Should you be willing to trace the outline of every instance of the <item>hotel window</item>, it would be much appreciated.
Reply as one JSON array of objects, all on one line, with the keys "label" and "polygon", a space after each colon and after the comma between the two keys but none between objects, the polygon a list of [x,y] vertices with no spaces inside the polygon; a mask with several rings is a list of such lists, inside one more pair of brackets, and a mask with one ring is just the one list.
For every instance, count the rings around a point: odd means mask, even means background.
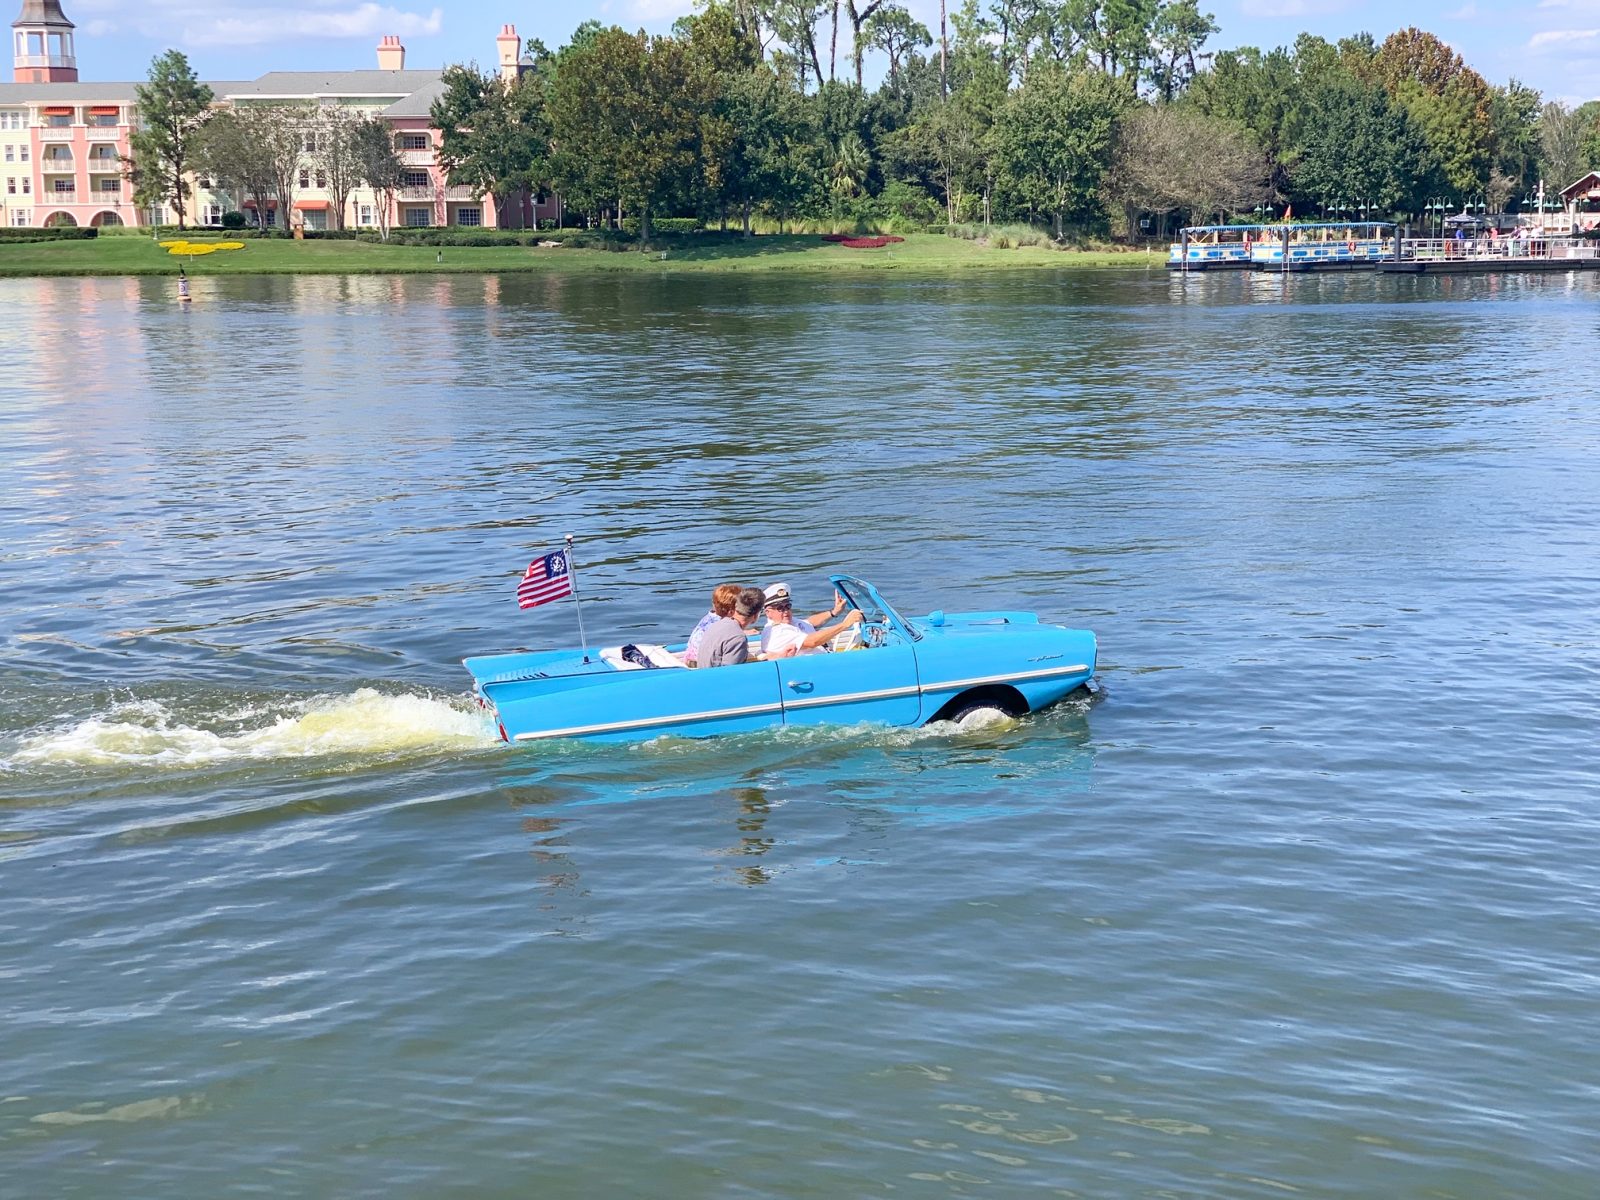
[{"label": "hotel window", "polygon": [[265,217],[265,228],[276,228],[276,209],[272,208],[268,208]]},{"label": "hotel window", "polygon": [[327,177],[324,171],[318,170],[316,173],[316,187],[320,189],[326,189],[327,185]]},{"label": "hotel window", "polygon": [[431,140],[429,135],[425,134],[401,134],[400,141],[402,150],[426,150],[431,148]]},{"label": "hotel window", "polygon": [[113,178],[106,178],[99,181],[97,190],[103,193],[119,193],[121,180]]},{"label": "hotel window", "polygon": [[68,127],[72,124],[70,115],[58,114],[52,114],[47,116],[46,125],[53,128]]},{"label": "hotel window", "polygon": [[25,162],[29,161],[30,157],[30,148],[27,146],[21,146],[19,149],[19,157],[20,161]]},{"label": "hotel window", "polygon": [[60,194],[74,194],[76,190],[75,185],[75,180],[69,179],[56,179],[54,182],[54,192]]},{"label": "hotel window", "polygon": [[31,210],[25,209],[12,209],[12,226],[25,227],[29,225],[31,220]]},{"label": "hotel window", "polygon": [[456,210],[456,225],[461,226],[482,226],[482,209],[477,207],[461,207]]},{"label": "hotel window", "polygon": [[410,188],[428,188],[431,184],[431,179],[427,171],[409,171],[404,174],[403,186]]},{"label": "hotel window", "polygon": [[303,148],[306,153],[316,153],[318,149],[317,135],[313,132],[309,132],[304,135],[303,144]]},{"label": "hotel window", "polygon": [[220,205],[214,204],[209,204],[205,207],[204,214],[204,223],[208,225],[220,225],[222,222],[222,209]]},{"label": "hotel window", "polygon": [[405,213],[405,224],[409,227],[426,227],[430,225],[432,214],[429,208],[406,208]]},{"label": "hotel window", "polygon": [[94,126],[103,127],[115,127],[120,123],[117,114],[91,114],[90,124]]},{"label": "hotel window", "polygon": [[363,204],[359,206],[359,211],[358,224],[362,226],[372,226],[374,223],[373,210],[372,206]]},{"label": "hotel window", "polygon": [[15,161],[15,147],[9,144],[4,147],[4,161],[9,162]]},{"label": "hotel window", "polygon": [[7,182],[7,190],[8,194],[16,194],[17,190],[16,181],[15,177],[8,177]]},{"label": "hotel window", "polygon": [[28,176],[21,179],[21,188],[22,194],[31,194],[31,180]]},{"label": "hotel window", "polygon": [[309,169],[300,169],[298,177],[298,185],[301,189],[305,189],[309,187]]}]

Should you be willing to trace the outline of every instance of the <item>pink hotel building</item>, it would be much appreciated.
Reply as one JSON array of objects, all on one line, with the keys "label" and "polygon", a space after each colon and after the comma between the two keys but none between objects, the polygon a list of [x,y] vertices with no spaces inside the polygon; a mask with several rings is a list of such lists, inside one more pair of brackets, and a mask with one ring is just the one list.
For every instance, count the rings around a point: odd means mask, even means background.
[{"label": "pink hotel building", "polygon": [[[85,225],[100,226],[166,224],[175,218],[170,210],[135,209],[121,161],[129,152],[129,134],[138,121],[134,83],[85,83],[78,80],[72,24],[56,0],[24,0],[20,16],[13,23],[14,82],[0,84],[0,223],[8,226]],[[441,70],[405,70],[405,49],[396,36],[383,36],[377,48],[377,69],[332,72],[274,71],[251,81],[208,81],[218,104],[285,103],[335,104],[383,116],[408,173],[389,218],[398,226],[475,225],[521,228],[560,215],[560,199],[527,197],[497,213],[492,197],[475,198],[470,188],[449,185],[437,160],[438,132],[430,126],[430,106],[442,90]],[[285,220],[312,229],[329,228],[331,199],[308,153],[288,215],[277,212],[278,201],[269,201],[268,223],[282,228]],[[187,211],[190,223],[216,224],[225,212],[249,201],[204,188],[198,180]],[[495,43],[501,77],[513,77],[526,67],[514,26],[504,25]],[[375,225],[380,198],[364,187],[352,194],[343,224],[346,228]]]}]

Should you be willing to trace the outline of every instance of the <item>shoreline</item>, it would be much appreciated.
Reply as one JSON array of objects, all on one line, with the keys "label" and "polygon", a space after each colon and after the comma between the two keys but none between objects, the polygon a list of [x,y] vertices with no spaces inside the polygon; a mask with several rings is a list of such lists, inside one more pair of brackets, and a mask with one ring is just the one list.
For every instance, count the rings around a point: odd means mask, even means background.
[{"label": "shoreline", "polygon": [[[1035,246],[1003,248],[937,234],[911,234],[901,243],[877,249],[853,249],[823,242],[817,235],[761,235],[746,242],[672,243],[651,251],[524,247],[411,246],[338,240],[248,239],[242,249],[189,258],[170,255],[149,238],[118,235],[81,241],[0,243],[0,278],[177,276],[180,269],[192,277],[265,274],[310,275],[509,273],[615,274],[839,272],[944,274],[975,270],[1046,270],[1165,269],[1165,257],[1150,250],[1077,250]],[[196,241],[226,240],[212,235]]]}]

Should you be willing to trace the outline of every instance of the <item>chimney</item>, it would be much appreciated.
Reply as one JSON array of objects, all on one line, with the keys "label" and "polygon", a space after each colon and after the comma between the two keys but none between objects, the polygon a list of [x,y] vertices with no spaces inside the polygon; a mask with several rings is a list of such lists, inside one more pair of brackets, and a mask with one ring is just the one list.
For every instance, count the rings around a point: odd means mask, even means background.
[{"label": "chimney", "polygon": [[377,49],[377,57],[378,69],[383,70],[398,71],[404,69],[405,49],[396,35],[383,35]]},{"label": "chimney", "polygon": [[497,38],[498,61],[500,78],[507,82],[514,82],[520,74],[521,41],[513,24],[505,24]]}]

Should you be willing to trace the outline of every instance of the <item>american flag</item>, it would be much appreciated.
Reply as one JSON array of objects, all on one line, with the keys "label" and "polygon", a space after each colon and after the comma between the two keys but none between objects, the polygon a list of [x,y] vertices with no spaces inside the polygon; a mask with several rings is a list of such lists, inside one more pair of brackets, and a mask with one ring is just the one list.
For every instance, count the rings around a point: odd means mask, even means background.
[{"label": "american flag", "polygon": [[518,585],[517,596],[520,609],[529,609],[564,597],[572,594],[572,579],[566,552],[554,551],[532,561]]}]

